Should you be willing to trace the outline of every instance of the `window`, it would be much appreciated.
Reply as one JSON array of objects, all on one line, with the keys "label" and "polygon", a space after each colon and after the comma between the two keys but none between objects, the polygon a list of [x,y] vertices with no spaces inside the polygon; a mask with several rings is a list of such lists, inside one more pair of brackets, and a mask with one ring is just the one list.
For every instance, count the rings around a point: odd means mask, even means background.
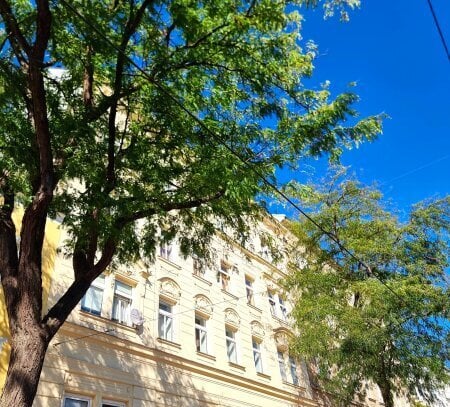
[{"label": "window", "polygon": [[159,305],[158,331],[159,337],[165,340],[173,342],[174,338],[173,318],[173,314],[172,305],[171,305],[160,300]]},{"label": "window", "polygon": [[253,357],[256,370],[259,374],[263,372],[262,360],[261,351],[261,344],[254,338],[252,338]]},{"label": "window", "polygon": [[230,285],[230,276],[229,272],[231,267],[226,264],[226,263],[222,261],[220,267],[217,278],[219,283],[220,283],[223,290],[228,291],[229,291]]},{"label": "window", "polygon": [[105,401],[102,401],[101,407],[125,407],[125,404],[120,402],[113,401],[107,400],[103,400]]},{"label": "window", "polygon": [[227,354],[229,362],[231,362],[237,364],[237,354],[236,343],[235,332],[230,329],[226,327],[225,329],[226,339],[226,344]]},{"label": "window", "polygon": [[82,299],[81,304],[81,309],[92,314],[96,315],[100,315],[102,306],[104,288],[105,286],[105,276],[101,274],[98,278],[93,281],[91,285]]},{"label": "window", "polygon": [[274,295],[272,292],[268,291],[269,302],[271,313],[274,317],[275,316],[277,315],[276,310],[276,304],[275,300]]},{"label": "window", "polygon": [[285,321],[287,320],[287,311],[286,306],[283,299],[278,295],[278,299],[279,313],[278,317]]},{"label": "window", "polygon": [[173,247],[171,242],[162,242],[160,246],[160,257],[170,261],[172,260],[173,251]]},{"label": "window", "polygon": [[272,316],[273,316],[282,320],[285,321],[287,320],[287,309],[284,301],[279,294],[275,294],[270,291],[268,291],[269,303]]},{"label": "window", "polygon": [[284,356],[282,352],[278,351],[277,353],[278,359],[278,363],[281,376],[283,381],[287,381],[287,375],[285,363],[284,358]]},{"label": "window", "polygon": [[208,353],[207,332],[206,324],[206,320],[205,319],[198,316],[195,316],[195,335],[196,347],[197,351],[204,353]]},{"label": "window", "polygon": [[88,398],[79,396],[75,396],[69,395],[71,396],[65,396],[64,398],[64,402],[63,407],[91,407],[91,400]]},{"label": "window", "polygon": [[289,365],[292,381],[292,382],[294,385],[298,385],[299,382],[297,372],[297,367],[295,359],[291,356],[289,356]]},{"label": "window", "polygon": [[120,281],[116,279],[114,289],[113,305],[112,314],[112,320],[116,321],[122,324],[131,325],[130,316],[131,307],[132,301],[132,288],[131,286]]},{"label": "window", "polygon": [[247,303],[251,305],[254,305],[254,296],[253,281],[250,277],[246,276],[245,277],[246,293],[247,299]]},{"label": "window", "polygon": [[205,275],[206,269],[205,262],[201,259],[197,257],[193,257],[193,274],[200,277],[204,277]]}]

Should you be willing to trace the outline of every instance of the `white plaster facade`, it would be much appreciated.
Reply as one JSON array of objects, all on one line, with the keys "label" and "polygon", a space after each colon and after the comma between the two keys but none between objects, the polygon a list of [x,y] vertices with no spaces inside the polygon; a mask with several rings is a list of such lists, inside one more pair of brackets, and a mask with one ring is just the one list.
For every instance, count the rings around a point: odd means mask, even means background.
[{"label": "white plaster facade", "polygon": [[[153,265],[138,264],[133,268],[106,275],[97,285],[93,301],[78,305],[49,347],[35,403],[35,407],[93,407],[104,406],[137,407],[145,406],[196,407],[273,407],[318,406],[322,404],[315,397],[308,381],[305,363],[288,356],[289,319],[289,302],[281,294],[277,282],[283,274],[283,265],[276,266],[271,263],[270,254],[255,235],[255,241],[250,244],[251,252],[233,244],[226,244],[218,235],[211,244],[217,255],[213,266],[201,269],[201,264],[192,258],[184,259],[178,255],[176,245],[162,247]],[[72,270],[70,260],[60,257],[56,264],[49,302],[53,302],[72,281]],[[283,227],[274,220],[269,220],[260,226],[277,238],[284,235]],[[143,317],[143,324],[137,327],[131,324],[126,314],[131,309],[137,309]],[[371,395],[364,404],[372,407],[381,405],[377,396]],[[121,300],[122,314],[116,310]]]}]

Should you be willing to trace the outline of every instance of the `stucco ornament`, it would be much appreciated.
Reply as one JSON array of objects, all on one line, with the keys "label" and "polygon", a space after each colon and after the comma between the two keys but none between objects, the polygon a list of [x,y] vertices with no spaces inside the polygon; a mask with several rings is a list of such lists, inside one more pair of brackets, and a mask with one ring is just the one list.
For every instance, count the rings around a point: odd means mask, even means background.
[{"label": "stucco ornament", "polygon": [[264,328],[262,324],[258,321],[257,322],[256,320],[251,322],[251,330],[252,336],[256,337],[260,339],[263,339],[265,334]]},{"label": "stucco ornament", "polygon": [[240,323],[240,318],[236,311],[230,308],[227,308],[225,311],[225,320],[226,324],[236,328],[236,329],[239,327]]},{"label": "stucco ornament", "polygon": [[176,302],[180,298],[181,292],[180,288],[177,283],[173,280],[169,278],[164,278],[158,281],[160,285],[159,289],[160,295],[169,299]]},{"label": "stucco ornament", "polygon": [[289,346],[289,341],[290,333],[287,331],[283,330],[279,330],[275,332],[274,336],[277,348],[278,351],[283,352],[287,351]]},{"label": "stucco ornament", "polygon": [[195,297],[195,307],[196,311],[201,313],[209,317],[212,315],[213,309],[212,302],[205,296],[201,294],[200,294],[196,296]]}]

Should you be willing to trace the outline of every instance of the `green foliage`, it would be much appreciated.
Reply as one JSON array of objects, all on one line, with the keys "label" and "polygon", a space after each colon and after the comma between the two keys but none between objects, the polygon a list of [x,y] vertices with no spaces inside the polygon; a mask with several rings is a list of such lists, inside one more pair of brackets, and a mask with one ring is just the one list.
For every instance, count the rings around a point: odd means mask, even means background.
[{"label": "green foliage", "polygon": [[[293,350],[315,363],[320,383],[345,405],[358,393],[364,393],[367,380],[379,385],[387,406],[392,406],[392,395],[406,390],[409,397],[419,394],[427,400],[432,400],[436,389],[449,381],[449,376],[446,367],[449,361],[449,313],[450,301],[447,274],[450,256],[450,197],[418,204],[412,210],[407,221],[402,221],[384,206],[381,193],[374,188],[365,186],[349,178],[341,168],[328,181],[309,189],[291,184],[289,192],[300,200],[301,204],[311,210],[310,216],[330,234],[325,233],[306,220],[293,224],[291,229],[300,240],[299,255],[307,260],[301,267],[294,267],[286,284],[295,299],[295,306],[292,314],[300,333],[293,343]],[[350,256],[343,248],[348,249],[354,256]]]},{"label": "green foliage", "polygon": [[[259,208],[252,199],[267,190],[261,179],[230,152],[229,148],[264,176],[273,180],[276,167],[296,162],[299,157],[327,154],[337,158],[343,149],[373,139],[380,130],[380,117],[370,117],[357,122],[353,106],[358,96],[348,93],[333,98],[329,90],[306,89],[303,81],[313,73],[314,48],[301,43],[299,7],[303,1],[230,1],[155,0],[149,2],[142,17],[128,36],[129,22],[135,18],[143,1],[93,1],[78,0],[70,2],[51,2],[52,30],[44,68],[46,97],[57,186],[49,212],[62,218],[71,235],[68,252],[76,246],[86,249],[94,232],[99,252],[109,238],[114,238],[120,263],[144,255],[152,257],[157,239],[169,239],[179,232],[183,251],[207,254],[207,240],[215,231],[216,219],[245,233],[247,221],[259,215]],[[38,156],[34,140],[34,131],[26,103],[26,70],[22,68],[3,29],[0,71],[0,118],[3,128],[0,138],[0,168],[5,169],[16,197],[26,204],[34,193],[33,184],[39,172]],[[16,0],[9,2],[24,36],[32,43],[36,28],[36,3]],[[86,101],[83,83],[90,71],[92,75],[92,96]],[[218,136],[208,133],[185,109],[191,112]],[[147,74],[143,74],[127,58],[131,59]],[[338,2],[330,1],[327,7],[339,6]],[[156,231],[160,229],[167,231],[160,238]],[[352,7],[356,1],[345,1]]]}]

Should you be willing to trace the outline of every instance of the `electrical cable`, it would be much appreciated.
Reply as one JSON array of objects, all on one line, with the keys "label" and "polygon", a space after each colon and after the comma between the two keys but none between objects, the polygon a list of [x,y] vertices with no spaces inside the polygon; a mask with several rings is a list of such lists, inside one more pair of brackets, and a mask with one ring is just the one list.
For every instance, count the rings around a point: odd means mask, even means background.
[{"label": "electrical cable", "polygon": [[100,35],[107,44],[117,52],[123,55],[131,65],[135,67],[147,80],[155,86],[201,127],[219,143],[256,175],[271,189],[288,203],[323,233],[328,236],[331,240],[337,244],[340,250],[347,254],[365,268],[368,274],[375,277],[382,284],[403,303],[404,299],[385,282],[376,271],[372,270],[367,264],[348,249],[330,232],[326,230],[283,192],[279,190],[275,184],[270,181],[247,160],[243,158],[231,147],[225,142],[221,138],[217,133],[212,130],[199,118],[187,108],[167,89],[153,78],[122,50],[114,44],[111,41],[105,34],[80,13],[70,4],[65,0],[61,0],[60,2],[99,35]]},{"label": "electrical cable", "polygon": [[450,63],[450,53],[443,33],[438,19],[433,6],[431,0],[427,0],[428,5],[430,10],[433,17],[434,23],[438,32],[440,39],[447,56],[447,59]]}]

